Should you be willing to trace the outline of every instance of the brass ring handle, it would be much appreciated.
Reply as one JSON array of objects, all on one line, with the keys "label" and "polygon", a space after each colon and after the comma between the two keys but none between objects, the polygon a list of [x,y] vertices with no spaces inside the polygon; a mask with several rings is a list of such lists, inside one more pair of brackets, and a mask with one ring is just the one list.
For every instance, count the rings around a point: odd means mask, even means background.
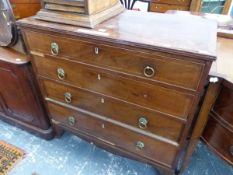
[{"label": "brass ring handle", "polygon": [[64,80],[65,78],[65,73],[64,69],[60,68],[58,68],[57,71],[57,75],[60,80]]},{"label": "brass ring handle", "polygon": [[72,101],[72,97],[71,93],[67,92],[64,94],[65,101],[68,103],[71,103]]},{"label": "brass ring handle", "polygon": [[74,126],[76,122],[76,120],[73,116],[69,116],[68,119],[68,123],[70,126]]},{"label": "brass ring handle", "polygon": [[138,141],[136,144],[136,148],[140,150],[144,149],[145,146],[143,142],[142,141]]},{"label": "brass ring handle", "polygon": [[138,123],[140,128],[142,129],[146,129],[148,126],[148,121],[145,117],[141,117],[140,119],[139,117]]},{"label": "brass ring handle", "polygon": [[154,68],[150,66],[146,66],[144,69],[144,76],[150,78],[152,78],[155,74],[155,69]]},{"label": "brass ring handle", "polygon": [[57,43],[53,42],[52,44],[51,42],[51,51],[52,55],[57,56],[59,53],[59,45]]},{"label": "brass ring handle", "polygon": [[231,146],[230,149],[230,153],[233,157],[233,146]]}]

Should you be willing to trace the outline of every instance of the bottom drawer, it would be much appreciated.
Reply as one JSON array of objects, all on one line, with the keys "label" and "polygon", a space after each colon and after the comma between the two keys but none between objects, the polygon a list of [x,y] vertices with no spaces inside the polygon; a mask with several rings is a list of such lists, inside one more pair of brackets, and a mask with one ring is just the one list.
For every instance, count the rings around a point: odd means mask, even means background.
[{"label": "bottom drawer", "polygon": [[203,137],[204,139],[210,147],[214,149],[221,157],[230,163],[233,164],[233,133],[230,129],[226,128],[221,124],[219,122],[215,117],[210,117],[205,130],[203,134]]},{"label": "bottom drawer", "polygon": [[175,159],[175,157],[179,146],[175,146],[135,132],[121,126],[118,126],[107,121],[99,119],[97,115],[83,111],[81,112],[48,102],[47,106],[50,114],[51,119],[55,121],[58,124],[60,124],[66,127],[70,127],[74,129],[79,130],[95,137],[102,141],[127,151],[138,155],[149,160],[159,163],[168,167],[172,167],[173,162]]}]

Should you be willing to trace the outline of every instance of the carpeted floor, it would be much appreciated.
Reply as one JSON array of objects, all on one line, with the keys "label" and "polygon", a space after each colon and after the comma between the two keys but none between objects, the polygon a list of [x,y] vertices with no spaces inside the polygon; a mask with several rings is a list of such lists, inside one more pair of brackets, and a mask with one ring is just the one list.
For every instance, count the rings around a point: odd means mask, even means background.
[{"label": "carpeted floor", "polygon": [[[91,145],[75,136],[67,133],[60,139],[55,139],[51,141],[47,141],[36,137],[15,127],[9,125],[0,121],[0,140],[3,140],[26,151],[26,158],[21,161],[8,175],[157,175],[153,167],[142,163],[117,156]],[[219,158],[207,148],[204,144],[200,142],[184,175],[233,175],[233,168]]]}]

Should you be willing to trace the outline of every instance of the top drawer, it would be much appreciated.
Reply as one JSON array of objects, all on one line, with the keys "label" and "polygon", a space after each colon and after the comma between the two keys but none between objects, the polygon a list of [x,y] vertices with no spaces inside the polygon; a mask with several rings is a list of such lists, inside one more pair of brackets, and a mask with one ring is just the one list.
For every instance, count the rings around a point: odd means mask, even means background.
[{"label": "top drawer", "polygon": [[203,71],[205,65],[195,62],[172,58],[168,58],[160,55],[150,54],[115,47],[86,42],[79,40],[69,39],[61,37],[28,31],[26,33],[27,40],[30,48],[31,53],[36,52],[40,52],[46,55],[50,55],[54,56],[65,57],[74,60],[106,68],[114,71],[118,71],[129,74],[137,76],[146,80],[158,81],[172,85],[183,87],[193,90],[197,90]]}]

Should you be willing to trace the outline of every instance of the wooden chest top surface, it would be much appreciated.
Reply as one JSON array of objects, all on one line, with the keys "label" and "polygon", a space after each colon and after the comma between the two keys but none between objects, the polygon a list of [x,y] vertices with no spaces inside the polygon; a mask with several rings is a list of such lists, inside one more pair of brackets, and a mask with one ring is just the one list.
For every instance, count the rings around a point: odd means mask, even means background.
[{"label": "wooden chest top surface", "polygon": [[143,47],[143,48],[156,50],[196,57],[202,59],[212,60],[216,59],[217,24],[214,21],[195,16],[176,16],[169,14],[148,13],[131,11],[125,11],[125,12],[97,26],[93,29],[82,28],[74,26],[64,25],[37,20],[32,17],[18,21],[18,25],[38,29],[67,34],[104,41],[128,45],[136,47]]}]

